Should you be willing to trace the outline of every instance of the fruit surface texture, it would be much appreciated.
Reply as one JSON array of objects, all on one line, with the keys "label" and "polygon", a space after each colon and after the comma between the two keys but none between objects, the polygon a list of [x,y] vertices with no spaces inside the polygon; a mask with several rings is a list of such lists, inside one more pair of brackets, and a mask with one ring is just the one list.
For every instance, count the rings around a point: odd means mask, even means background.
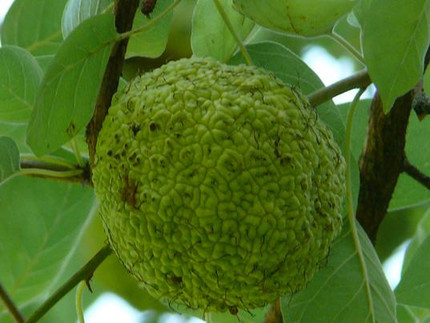
[{"label": "fruit surface texture", "polygon": [[335,24],[342,16],[351,11],[357,0],[275,0],[271,1],[251,0],[233,0],[235,7],[243,14],[253,20],[258,24],[264,27],[274,30],[291,34],[306,36],[315,36],[325,34],[330,32]]},{"label": "fruit surface texture", "polygon": [[93,178],[95,190],[100,202],[100,212],[110,244],[128,271],[156,297],[169,302],[183,304],[189,308],[210,311],[247,310],[263,306],[275,300],[278,296],[302,290],[320,267],[324,266],[331,243],[341,229],[344,188],[344,161],[330,131],[319,119],[315,111],[297,89],[286,85],[270,73],[254,66],[229,66],[210,59],[190,58],[169,63],[132,81],[116,95],[99,135]]}]

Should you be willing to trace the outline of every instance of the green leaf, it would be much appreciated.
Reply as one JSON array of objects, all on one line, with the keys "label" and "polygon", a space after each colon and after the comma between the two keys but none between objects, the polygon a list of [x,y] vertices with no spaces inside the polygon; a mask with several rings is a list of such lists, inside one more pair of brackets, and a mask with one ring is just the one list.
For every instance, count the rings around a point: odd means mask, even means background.
[{"label": "green leaf", "polygon": [[428,256],[428,251],[430,247],[430,236],[427,236],[416,251],[407,266],[403,274],[400,282],[395,291],[398,302],[404,304],[426,308],[430,308],[430,275],[429,277],[430,269],[430,259]]},{"label": "green leaf", "polygon": [[[213,0],[198,0],[195,7],[193,16],[191,42],[193,54],[198,57],[212,57],[226,63],[232,56],[238,47],[236,42],[218,11]],[[246,18],[234,9],[232,0],[219,0],[232,24],[236,33],[243,42],[245,40],[255,25],[250,19]]]},{"label": "green leaf", "polygon": [[430,204],[426,203],[427,204],[421,204],[417,206],[389,211],[384,218],[378,230],[376,240],[377,242],[375,247],[381,262],[383,262],[393,255],[401,245],[414,237],[418,226],[423,216]]},{"label": "green leaf", "polygon": [[409,245],[407,249],[403,263],[402,269],[402,273],[404,273],[415,256],[417,252],[424,242],[430,235],[430,209],[427,210],[422,217],[418,224],[417,224],[415,232]]},{"label": "green leaf", "polygon": [[[93,204],[94,199],[92,190],[76,184],[65,184],[47,180],[24,177],[15,177],[0,187],[0,233],[0,275],[2,283],[13,299],[20,307],[44,298],[52,292],[52,288],[58,283],[61,277],[64,282],[62,275],[68,264],[74,249],[79,241],[81,232],[84,227]],[[0,314],[4,309],[0,303]]]},{"label": "green leaf", "polygon": [[61,26],[61,17],[67,0],[15,0],[12,5],[5,18],[2,28],[1,39],[3,45],[13,45],[25,48],[35,56],[55,53],[62,41]]},{"label": "green leaf", "polygon": [[25,137],[27,126],[26,124],[16,124],[10,123],[0,122],[0,136],[5,136],[10,138],[14,141],[17,146],[20,153],[30,153],[31,151],[28,147],[25,142]]},{"label": "green leaf", "polygon": [[24,49],[13,46],[5,46],[0,48],[0,120],[10,122],[24,122],[28,120],[35,100],[37,90],[42,78],[42,70],[32,55]]},{"label": "green leaf", "polygon": [[[128,44],[126,58],[137,56],[141,56],[153,58],[160,56],[165,50],[170,30],[171,20],[172,22],[173,13],[172,11],[164,17],[152,27],[131,37]],[[144,16],[140,11],[137,12],[134,20],[133,29],[136,29],[148,23],[152,19],[164,11],[169,6],[173,3],[173,0],[165,0],[161,1],[158,1],[154,9],[149,18]]]},{"label": "green leaf", "polygon": [[64,39],[80,24],[87,19],[102,13],[111,5],[113,4],[113,0],[68,0],[63,13],[62,20],[62,32]]},{"label": "green leaf", "polygon": [[[296,87],[300,89],[302,93],[306,95],[320,88],[324,87],[324,85],[315,72],[295,54],[287,48],[279,44],[272,42],[263,42],[256,44],[248,45],[246,47],[255,65],[263,68],[271,72],[285,83]],[[332,101],[330,101],[318,107],[318,114],[321,118],[331,129],[337,142],[343,147],[345,130],[345,126],[341,116]],[[245,62],[241,54],[237,53],[228,63],[233,65],[240,64],[244,64]]]},{"label": "green leaf", "polygon": [[[430,160],[430,151],[428,148],[428,139],[430,136],[430,118],[428,117],[420,122],[414,112],[410,116],[406,140],[406,155],[411,164],[412,164],[425,174],[430,174],[430,163],[427,162]],[[390,209],[395,209],[407,207],[426,202],[430,200],[430,191],[413,179],[405,174],[401,174],[398,180],[398,182],[390,204]]]},{"label": "green leaf", "polygon": [[[310,282],[305,290],[291,296],[283,297],[283,304],[284,322],[316,323],[321,322],[353,323],[374,322],[396,322],[396,301],[383,272],[381,265],[373,247],[361,227],[357,224],[359,242],[364,256],[364,265],[358,255],[358,251],[348,224],[346,224],[342,233],[333,244],[326,266],[321,269]],[[363,265],[367,269],[365,274],[363,270]]]},{"label": "green leaf", "polygon": [[53,151],[72,138],[84,128],[91,118],[111,49],[118,36],[115,30],[113,17],[110,13],[88,19],[74,30],[59,49],[54,59],[49,66],[43,79],[30,122],[27,135],[27,142],[35,154],[42,155]]},{"label": "green leaf", "polygon": [[415,86],[422,75],[424,70],[424,57],[430,41],[430,0],[416,0],[412,1],[398,0],[363,0],[355,12],[362,29],[362,34],[364,57],[369,73],[379,92],[386,112],[390,110],[396,98],[402,95]]},{"label": "green leaf", "polygon": [[0,184],[1,184],[20,170],[20,159],[19,152],[18,148],[16,144],[11,138],[2,136],[0,139]]}]

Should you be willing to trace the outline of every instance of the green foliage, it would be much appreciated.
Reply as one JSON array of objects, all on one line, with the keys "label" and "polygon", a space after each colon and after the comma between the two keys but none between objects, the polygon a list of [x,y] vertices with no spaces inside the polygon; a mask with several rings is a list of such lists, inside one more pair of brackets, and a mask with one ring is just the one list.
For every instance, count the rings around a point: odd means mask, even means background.
[{"label": "green foliage", "polygon": [[21,47],[26,49],[35,56],[53,55],[62,43],[61,22],[61,18],[65,4],[67,0],[41,0],[37,1],[29,0],[15,0],[5,19],[1,34],[2,45],[12,45]]},{"label": "green foliage", "polygon": [[111,49],[118,35],[113,26],[113,15],[105,14],[87,20],[78,27],[65,41],[61,46],[50,64],[43,78],[29,124],[27,141],[35,154],[40,155],[52,152],[71,139],[88,123],[92,115],[97,97]]},{"label": "green foliage", "polygon": [[397,0],[362,0],[355,12],[362,28],[364,57],[370,76],[378,89],[384,104],[384,110],[389,111],[396,98],[411,89],[421,77],[424,69],[424,58],[430,39],[430,1],[426,0],[409,1]]},{"label": "green foliage", "polygon": [[393,293],[387,283],[378,258],[372,246],[365,233],[357,223],[361,249],[365,257],[365,263],[361,262],[357,252],[357,248],[349,227],[345,226],[344,230],[333,245],[327,262],[305,290],[293,296],[283,297],[285,318],[285,322],[396,322],[396,302]]},{"label": "green foliage", "polygon": [[[111,50],[122,36],[115,31],[112,0],[15,0],[2,25],[0,57],[0,281],[26,317],[96,252],[106,242],[100,224],[87,226],[95,210],[93,193],[91,187],[30,177],[18,177],[22,161],[29,157],[38,162],[54,161],[58,170],[65,165],[79,166],[70,141],[76,138],[82,147],[85,128],[91,118]],[[350,223],[346,219],[342,234],[333,245],[329,256],[307,289],[297,294],[283,296],[282,303],[285,322],[387,322],[414,323],[430,322],[429,263],[427,252],[430,247],[430,191],[407,175],[401,174],[390,204],[390,209],[379,231],[376,248],[371,245],[360,226],[356,224],[359,240],[355,242]],[[395,99],[415,86],[423,75],[424,59],[430,40],[430,0],[360,0],[352,13],[337,23],[335,31],[356,48],[362,48],[362,58],[354,61],[356,68],[366,68],[382,99],[385,112],[389,112]],[[174,2],[159,0],[153,12],[147,18],[138,11],[133,28],[144,28],[141,32],[132,34],[126,54],[127,63],[133,62],[137,74],[164,63],[181,50],[171,49],[172,45],[190,47],[196,57],[210,56],[230,64],[239,64],[245,61],[237,43],[212,0],[182,1],[184,6],[176,12],[170,12],[149,28],[145,27]],[[325,87],[319,77],[300,57],[311,46],[321,46],[337,58],[353,56],[329,36],[317,38],[296,38],[263,29],[234,10],[231,0],[219,0],[237,36],[241,39],[254,64],[271,71],[283,81],[298,88],[307,95]],[[138,288],[116,258],[112,257],[96,271],[93,286],[96,292],[85,300],[86,307],[104,291],[113,291],[141,310],[170,311],[168,307]],[[429,117],[421,121],[412,113],[409,120],[406,148],[407,159],[425,174],[430,174]],[[356,200],[359,191],[358,165],[366,135],[371,100],[361,99],[353,123],[351,145],[353,179],[352,188]],[[350,104],[336,104],[330,100],[317,107],[318,115],[331,129],[342,148],[345,144],[345,122]],[[400,283],[393,293],[389,287],[380,264],[408,239],[410,240]],[[75,322],[73,296],[67,295],[41,322]],[[213,322],[262,322],[267,308],[239,312],[237,317],[228,313],[212,315]],[[430,95],[430,68],[424,75],[424,91]],[[12,322],[1,302],[0,307],[0,322]],[[192,35],[172,31],[172,20],[175,29],[184,30],[192,23]],[[182,314],[201,316],[180,307]],[[82,160],[87,160],[86,149],[81,148]],[[183,15],[190,7],[194,14]],[[172,34],[182,36],[172,40]]]},{"label": "green foliage", "polygon": [[[173,14],[171,12],[156,24],[152,27],[142,32],[132,36],[130,39],[127,49],[126,57],[149,57],[154,58],[159,56],[163,53],[166,46],[170,29]],[[133,28],[136,29],[143,26],[151,21],[152,18],[155,17],[164,11],[167,7],[173,3],[173,0],[164,0],[159,3],[149,17],[145,17],[144,15],[137,15],[134,22]]]},{"label": "green foliage", "polygon": [[5,46],[0,48],[0,75],[2,75],[0,82],[0,120],[8,122],[25,122],[29,117],[33,108],[37,92],[42,76],[42,71],[39,65],[33,56],[26,50],[22,48],[13,46]]},{"label": "green foliage", "polygon": [[[233,55],[237,48],[237,44],[234,38],[224,22],[222,17],[216,7],[214,1],[198,0],[194,8],[192,33],[191,38],[192,49],[195,56],[202,57],[212,57],[223,62],[227,62]],[[254,23],[250,20],[246,18],[233,9],[232,0],[220,0],[221,3],[234,29],[241,39],[245,39],[254,27]]]},{"label": "green foliage", "polygon": [[[0,220],[1,224],[0,229],[1,242],[0,247],[0,277],[2,277],[2,283],[16,302],[22,306],[40,302],[49,295],[58,284],[59,280],[63,280],[63,274],[69,263],[71,255],[78,244],[94,201],[92,190],[77,185],[57,183],[39,179],[18,177],[12,179],[0,186]],[[5,307],[0,303],[0,312],[4,317]]]},{"label": "green foliage", "polygon": [[19,164],[20,158],[18,149],[14,141],[8,137],[0,137],[0,184],[19,171]]}]

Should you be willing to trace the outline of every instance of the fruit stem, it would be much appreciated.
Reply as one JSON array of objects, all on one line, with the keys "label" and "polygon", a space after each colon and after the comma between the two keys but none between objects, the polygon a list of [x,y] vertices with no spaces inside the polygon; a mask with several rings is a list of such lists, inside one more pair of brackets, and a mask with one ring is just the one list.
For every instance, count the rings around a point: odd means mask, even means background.
[{"label": "fruit stem", "polygon": [[313,107],[316,107],[338,95],[353,89],[358,88],[364,88],[371,84],[371,80],[367,71],[363,70],[346,78],[334,83],[330,85],[317,90],[307,96],[308,100]]},{"label": "fruit stem", "polygon": [[109,246],[106,245],[89,261],[77,272],[46,300],[29,318],[25,323],[33,323],[38,321],[42,317],[61,299],[72,289],[81,281],[89,281],[92,276],[94,272],[98,267],[112,252]]},{"label": "fruit stem", "polygon": [[235,40],[245,60],[247,65],[253,65],[253,63],[251,58],[243,43],[238,35],[234,29],[234,28],[229,18],[224,9],[219,1],[220,0],[213,0],[216,6],[218,11],[231,34]]},{"label": "fruit stem", "polygon": [[366,65],[363,58],[362,53],[353,46],[344,38],[333,30],[331,34],[330,33],[330,37],[338,43],[354,56],[358,61],[364,65]]},{"label": "fruit stem", "polygon": [[77,314],[78,320],[79,323],[83,323],[85,322],[84,318],[83,307],[82,305],[83,301],[83,293],[86,286],[86,283],[83,279],[78,285],[76,291],[76,296],[75,301]]}]

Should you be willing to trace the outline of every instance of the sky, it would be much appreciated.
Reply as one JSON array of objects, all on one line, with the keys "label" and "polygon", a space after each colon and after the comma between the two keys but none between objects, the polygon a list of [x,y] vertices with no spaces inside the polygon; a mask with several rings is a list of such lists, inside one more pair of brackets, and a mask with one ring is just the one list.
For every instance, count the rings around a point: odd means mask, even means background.
[{"label": "sky", "polygon": [[[88,323],[97,323],[101,322],[108,323],[115,323],[119,322],[126,323],[140,323],[145,316],[151,313],[142,313],[134,309],[126,302],[112,293],[106,293],[99,298],[95,303],[88,307],[85,313],[85,321]],[[322,48],[316,47],[312,47],[307,51],[303,57],[304,61],[317,73],[325,85],[331,84],[353,73],[353,65],[348,59],[340,60],[335,59]],[[403,244],[395,254],[384,263],[384,269],[391,287],[394,288],[397,284],[400,278],[400,272],[404,254],[407,244]],[[13,0],[0,0],[0,21],[2,21]],[[162,318],[161,323],[179,323],[186,322],[178,315],[167,315]],[[356,91],[351,91],[335,98],[335,103],[341,103],[351,101]],[[203,321],[194,318],[186,323],[198,323]]]}]

